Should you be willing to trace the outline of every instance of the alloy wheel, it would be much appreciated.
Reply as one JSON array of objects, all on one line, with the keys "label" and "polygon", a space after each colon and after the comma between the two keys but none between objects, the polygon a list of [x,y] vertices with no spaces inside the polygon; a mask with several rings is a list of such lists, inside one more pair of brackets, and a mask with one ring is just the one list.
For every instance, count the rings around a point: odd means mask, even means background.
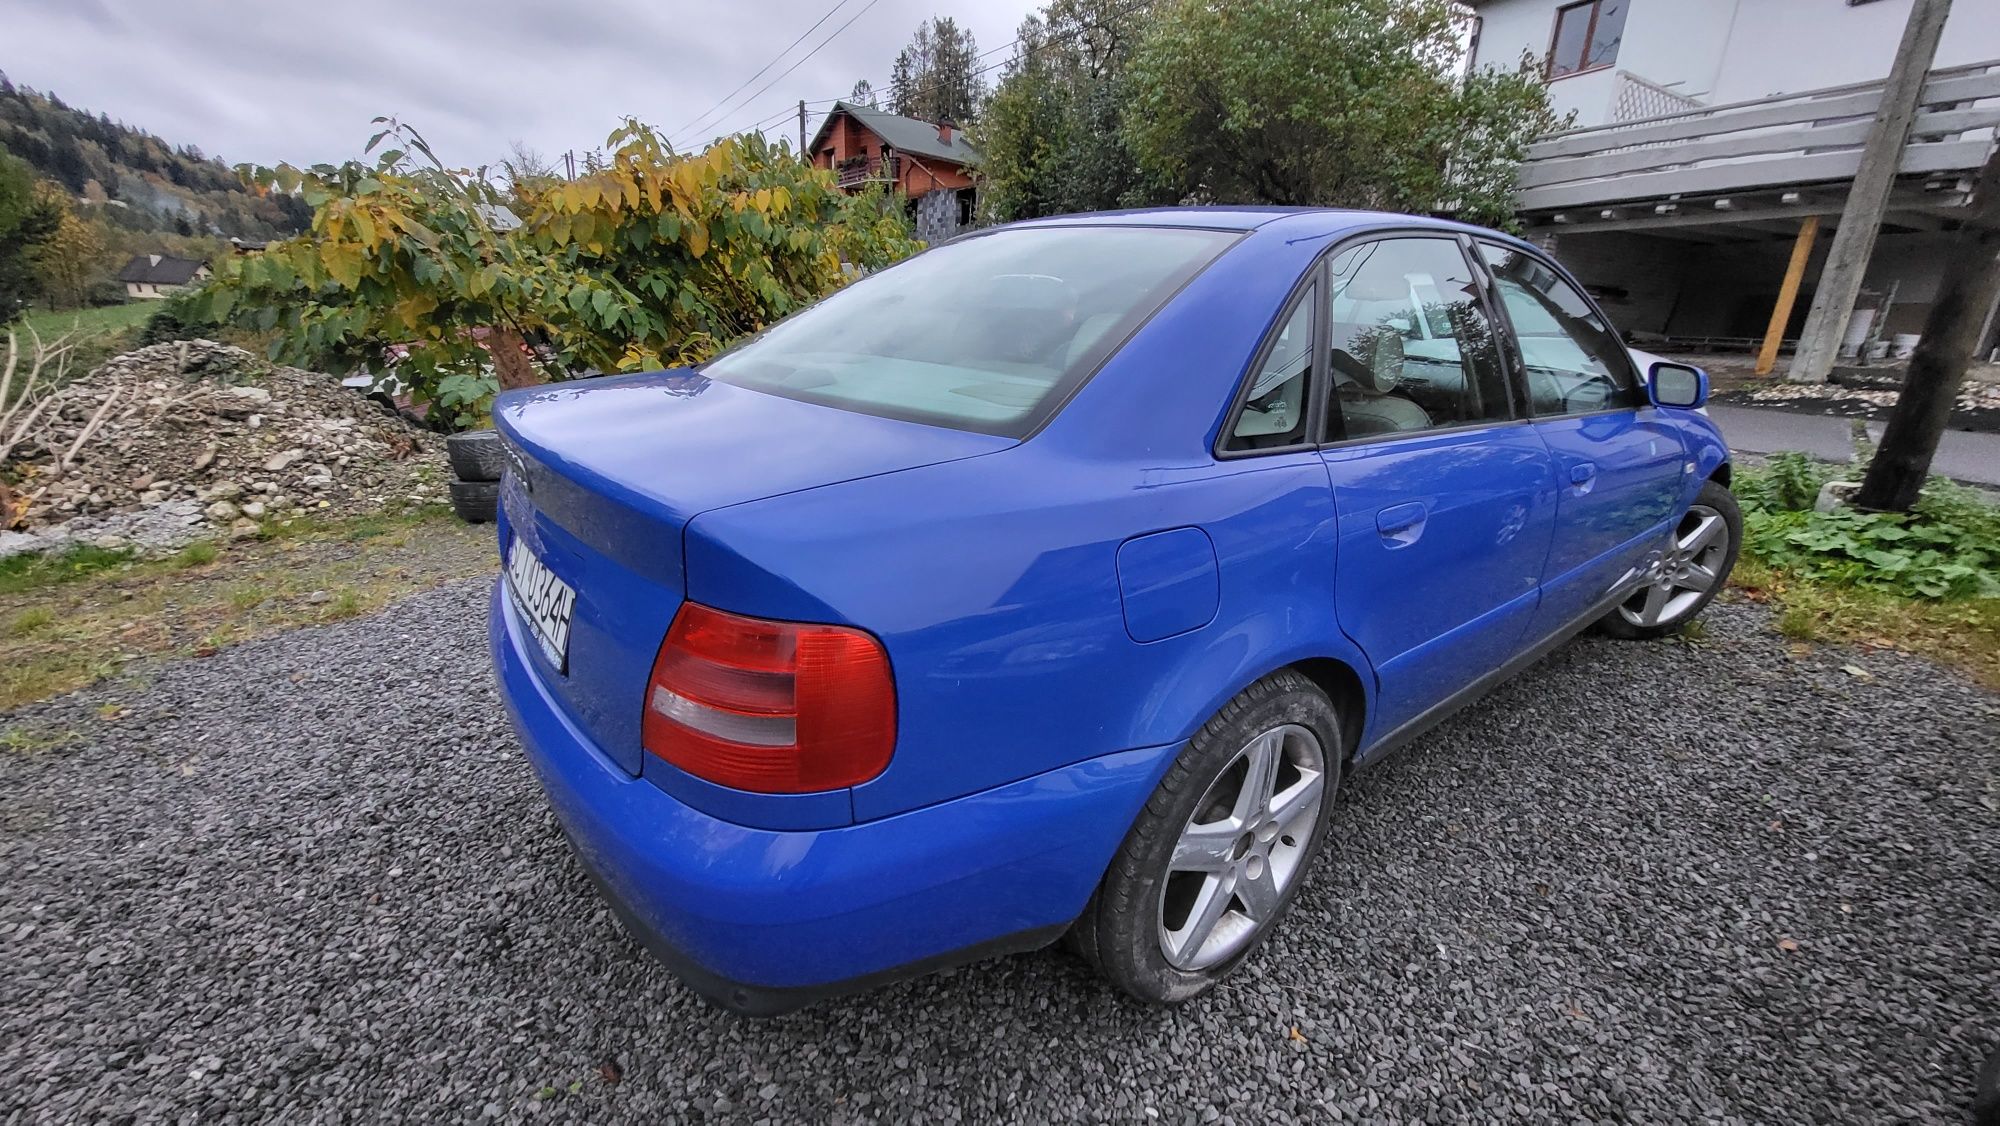
[{"label": "alloy wheel", "polygon": [[1651,628],[1670,623],[1692,612],[1721,581],[1722,569],[1730,548],[1730,532],[1724,516],[1712,507],[1699,504],[1692,506],[1677,528],[1669,548],[1648,562],[1641,571],[1642,583],[1618,608],[1623,619],[1636,627]]},{"label": "alloy wheel", "polygon": [[1242,950],[1278,913],[1307,856],[1325,792],[1325,751],[1310,728],[1287,723],[1254,736],[1212,781],[1177,839],[1161,891],[1158,930],[1159,945],[1168,962],[1182,971],[1198,971],[1222,962]]}]

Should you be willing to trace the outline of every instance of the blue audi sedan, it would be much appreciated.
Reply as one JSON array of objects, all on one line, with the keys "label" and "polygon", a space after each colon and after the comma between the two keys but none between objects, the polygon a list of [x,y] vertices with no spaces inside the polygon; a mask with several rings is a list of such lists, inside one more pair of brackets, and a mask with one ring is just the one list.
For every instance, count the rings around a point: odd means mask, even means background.
[{"label": "blue audi sedan", "polygon": [[847,287],[698,368],[582,381],[504,395],[494,411],[508,452],[490,647],[514,726],[576,855],[630,931],[700,994],[732,1010],[760,1015],[956,962],[1065,941],[1123,991],[1157,1004],[1196,997],[1240,965],[1285,914],[1325,843],[1340,782],[1586,627],[1637,640],[1671,633],[1700,612],[1731,571],[1741,532],[1724,442],[1702,411],[1707,376],[1664,361],[1641,371],[1599,309],[1554,259],[1510,236],[1446,221],[1345,211],[1173,209],[1034,220],[957,239]]}]

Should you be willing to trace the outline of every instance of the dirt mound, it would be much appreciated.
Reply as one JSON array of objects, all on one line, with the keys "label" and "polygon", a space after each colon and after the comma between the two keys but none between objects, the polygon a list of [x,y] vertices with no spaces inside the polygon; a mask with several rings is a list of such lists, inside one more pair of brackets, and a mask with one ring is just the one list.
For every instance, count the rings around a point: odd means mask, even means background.
[{"label": "dirt mound", "polygon": [[352,515],[400,502],[434,502],[442,498],[442,440],[344,388],[329,376],[269,364],[241,349],[205,340],[158,344],[119,356],[55,392],[34,429],[0,464],[0,500],[11,490],[12,506],[0,510],[0,522],[32,535],[58,536],[69,521],[93,530],[93,542],[118,538],[126,514],[149,517],[170,512],[200,535],[204,525],[242,535],[255,533],[261,521],[303,511]]}]

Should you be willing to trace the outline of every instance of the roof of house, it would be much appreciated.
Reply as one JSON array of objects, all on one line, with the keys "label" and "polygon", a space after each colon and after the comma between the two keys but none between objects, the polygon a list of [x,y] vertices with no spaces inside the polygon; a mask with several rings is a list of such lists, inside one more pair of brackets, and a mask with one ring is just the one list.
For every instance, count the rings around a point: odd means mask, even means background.
[{"label": "roof of house", "polygon": [[184,285],[191,281],[206,264],[202,261],[185,259],[162,255],[139,255],[132,258],[119,273],[118,281],[129,283],[168,285]]},{"label": "roof of house", "polygon": [[940,140],[935,124],[837,100],[821,124],[810,148],[816,150],[835,119],[842,112],[849,114],[898,152],[944,160],[964,166],[977,166],[982,161],[982,155],[966,141],[962,128],[955,128],[948,144]]}]

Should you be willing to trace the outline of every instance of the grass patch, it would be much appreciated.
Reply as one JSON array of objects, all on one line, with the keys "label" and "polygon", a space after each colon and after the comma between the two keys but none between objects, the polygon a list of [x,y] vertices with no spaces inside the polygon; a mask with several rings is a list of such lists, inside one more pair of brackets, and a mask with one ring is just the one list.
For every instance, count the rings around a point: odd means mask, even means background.
[{"label": "grass patch", "polygon": [[32,310],[22,317],[16,328],[24,337],[30,328],[45,340],[75,330],[84,335],[92,336],[118,332],[140,326],[160,307],[157,303],[136,301],[124,304],[65,311]]},{"label": "grass patch", "polygon": [[324,616],[332,620],[340,620],[354,617],[360,614],[366,606],[362,594],[353,588],[344,589],[327,605]]},{"label": "grass patch", "polygon": [[1763,468],[1743,470],[1735,486],[1745,511],[1746,541],[1732,582],[1754,600],[1772,604],[1776,631],[1795,642],[1832,641],[1916,653],[1963,669],[1986,687],[2000,689],[2000,509],[1976,492],[1934,478],[1913,514],[1811,511],[1813,500],[1832,470],[1794,454],[1784,454]]},{"label": "grass patch", "polygon": [[7,625],[7,635],[13,637],[26,637],[49,627],[56,620],[53,610],[43,606],[29,607],[15,616]]},{"label": "grass patch", "polygon": [[72,377],[85,374],[112,356],[136,347],[139,327],[161,306],[159,302],[141,301],[119,305],[64,311],[31,311],[13,326],[25,347],[31,338],[27,330],[32,328],[45,342],[73,331],[79,335],[78,346],[71,358],[69,373]]},{"label": "grass patch", "polygon": [[358,517],[336,518],[308,512],[283,520],[265,521],[258,538],[270,542],[322,540],[331,538],[354,544],[394,536],[412,529],[452,520],[449,508],[443,505],[405,505]]},{"label": "grass patch", "polygon": [[[83,549],[48,560],[17,557],[0,563],[0,712],[114,675],[128,674],[135,662],[157,656],[204,656],[230,644],[295,628],[365,615],[400,597],[450,581],[492,573],[498,565],[489,529],[458,524],[443,508],[425,507],[347,520],[317,517],[295,520],[269,539],[200,544],[162,559],[137,560],[128,553]],[[317,590],[332,595],[315,603],[308,597]]]},{"label": "grass patch", "polygon": [[74,741],[79,737],[72,730],[54,731],[17,726],[0,730],[0,753],[28,754],[50,750]]},{"label": "grass patch", "polygon": [[214,541],[203,540],[191,544],[169,557],[167,561],[171,568],[176,570],[205,565],[213,562],[220,556],[220,548]]},{"label": "grass patch", "polygon": [[1986,598],[1943,602],[1907,598],[1870,589],[1844,588],[1790,574],[1751,559],[1741,560],[1731,581],[1753,600],[1770,603],[1775,609],[1774,628],[1791,641],[1838,642],[1867,648],[1896,650],[1923,656],[1964,670],[1984,686],[2000,692],[2000,599]]},{"label": "grass patch", "polygon": [[43,587],[78,581],[99,573],[124,566],[133,561],[134,553],[128,549],[104,549],[89,545],[79,545],[63,552],[16,555],[0,561],[0,595],[14,594]]}]

